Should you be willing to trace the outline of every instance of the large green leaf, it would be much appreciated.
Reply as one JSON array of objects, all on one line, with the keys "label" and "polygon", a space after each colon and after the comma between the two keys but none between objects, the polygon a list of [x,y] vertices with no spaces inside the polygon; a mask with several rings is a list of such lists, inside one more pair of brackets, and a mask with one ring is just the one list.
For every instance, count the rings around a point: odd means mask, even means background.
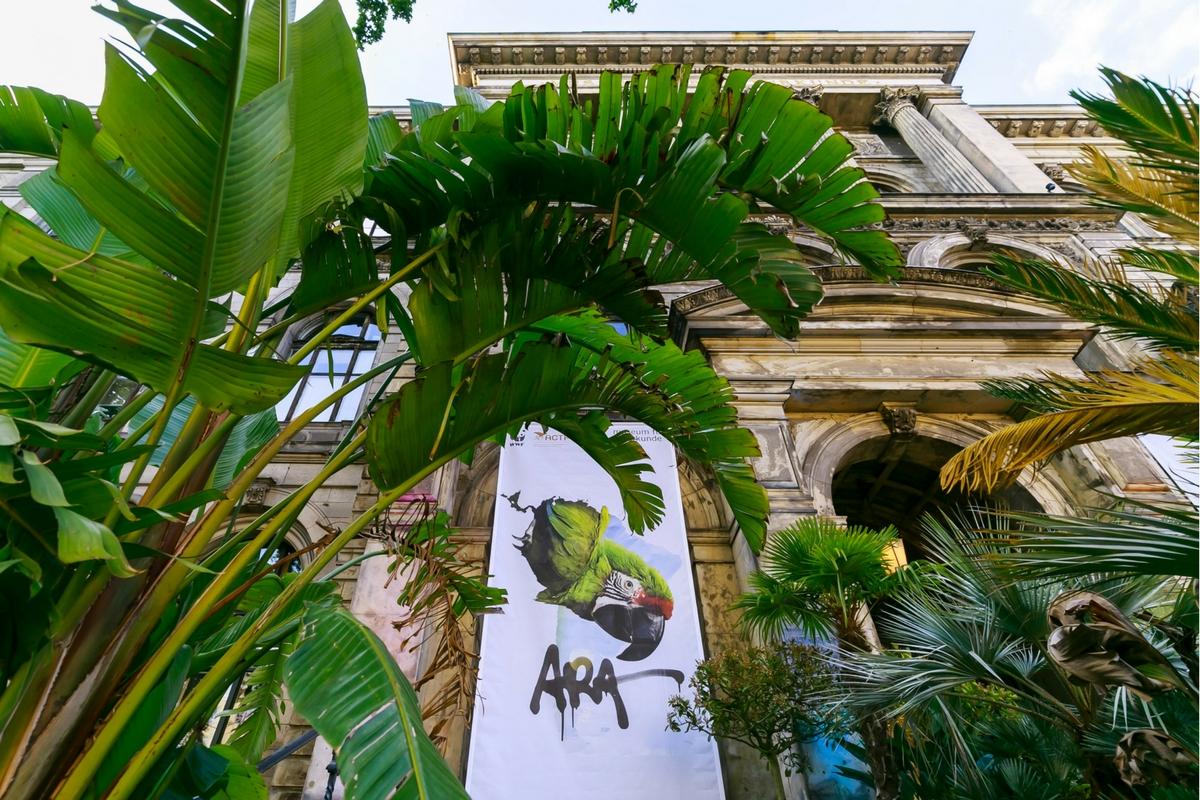
[{"label": "large green leaf", "polygon": [[21,344],[12,340],[0,329],[0,385],[15,388],[31,388],[56,384],[83,366],[80,362],[67,355],[50,350]]},{"label": "large green leaf", "polygon": [[[41,172],[21,184],[19,190],[22,196],[62,241],[80,250],[108,255],[120,255],[131,249],[105,228],[84,209],[72,192],[59,179],[55,170],[51,169]],[[80,141],[79,137],[69,131],[63,140]]]},{"label": "large green leaf", "polygon": [[68,130],[62,137],[65,158],[57,175],[91,216],[110,229],[137,255],[113,259],[66,243],[48,238],[10,213],[0,212],[0,308],[10,315],[20,308],[21,321],[8,326],[9,335],[21,342],[73,352],[165,391],[183,375],[185,387],[212,409],[249,413],[272,406],[290,389],[303,370],[261,358],[254,359],[201,344],[200,340],[211,335],[209,299],[237,288],[275,257],[293,174],[291,79],[276,82],[239,107],[235,104],[242,65],[236,43],[240,37],[238,16],[206,0],[181,0],[178,7],[201,25],[170,19],[120,0],[108,13],[134,34],[145,62],[137,62],[108,47],[105,92],[99,113],[108,147]]},{"label": "large green leaf", "polygon": [[302,620],[300,645],[287,662],[284,673],[288,692],[297,709],[336,750],[348,800],[390,800],[394,798],[424,798],[439,800],[468,797],[424,730],[417,695],[382,641],[344,609],[309,607]]},{"label": "large green leaf", "polygon": [[10,86],[0,86],[0,150],[50,158],[56,158],[64,128],[69,128],[90,142],[97,132],[90,110],[82,103],[35,88]]},{"label": "large green leaf", "polygon": [[291,95],[291,132],[295,146],[295,157],[283,220],[278,257],[282,264],[297,256],[317,232],[308,221],[332,201],[348,202],[361,190],[368,133],[366,92],[353,37],[336,0],[323,0],[313,11],[288,26],[286,63],[293,87]]},{"label": "large green leaf", "polygon": [[608,219],[635,219],[650,235],[631,236],[627,256],[655,264],[655,280],[720,279],[781,335],[796,335],[798,319],[820,298],[820,287],[785,236],[772,237],[760,228],[741,229],[756,202],[790,213],[879,276],[889,275],[900,263],[899,253],[882,232],[864,229],[884,215],[861,171],[843,166],[852,149],[832,128],[830,120],[783,88],[761,83],[744,92],[748,73],[706,70],[689,101],[687,69],[659,67],[637,75],[622,89],[618,73],[603,73],[598,102],[581,106],[565,86],[515,87],[509,100],[488,110],[480,119],[498,112],[502,126],[474,125],[468,131],[460,122],[463,105],[424,120],[418,131],[401,141],[382,165],[371,169],[362,204],[365,212],[401,240],[438,227],[462,214],[479,220],[536,202],[579,204]]},{"label": "large green leaf", "polygon": [[[766,497],[745,460],[759,453],[753,435],[738,427],[728,384],[712,372],[699,353],[682,353],[672,344],[625,338],[594,313],[548,319],[532,328],[531,338],[545,337],[551,341],[522,341],[512,354],[479,357],[458,373],[447,363],[428,368],[391,398],[369,423],[366,448],[373,477],[380,486],[390,488],[414,479],[436,464],[465,453],[481,441],[515,431],[523,423],[536,421],[554,427],[556,419],[567,418],[564,428],[586,450],[597,450],[601,440],[593,434],[578,434],[578,412],[598,408],[625,414],[648,424],[671,441],[683,455],[713,469],[749,542],[757,548],[763,540],[767,508]],[[598,460],[605,469],[625,468],[614,475],[632,524],[641,521],[653,526],[661,517],[661,506],[646,500],[657,492],[638,478],[634,448],[624,444]],[[624,453],[631,461],[616,464],[615,453]]]},{"label": "large green leaf", "polygon": [[[241,419],[234,425],[218,457],[212,473],[211,486],[217,489],[224,489],[231,483],[245,463],[278,434],[279,428],[275,410],[270,408]],[[195,400],[188,396],[174,408],[149,463],[155,466],[160,465],[175,442],[195,407]],[[136,429],[161,410],[163,400],[161,396],[150,400],[130,421],[130,429]]]}]

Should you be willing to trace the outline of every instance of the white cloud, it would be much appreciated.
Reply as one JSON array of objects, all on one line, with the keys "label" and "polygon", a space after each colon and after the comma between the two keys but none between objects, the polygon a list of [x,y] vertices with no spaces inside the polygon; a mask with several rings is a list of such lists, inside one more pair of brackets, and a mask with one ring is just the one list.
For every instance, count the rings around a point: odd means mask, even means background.
[{"label": "white cloud", "polygon": [[1200,22],[1200,8],[1191,0],[1151,0],[1133,4],[1107,0],[1032,0],[1028,13],[1053,45],[1022,86],[1027,94],[1044,96],[1064,93],[1072,87],[1100,89],[1096,68],[1101,64],[1159,80],[1187,81],[1195,74],[1197,59],[1196,31]]}]

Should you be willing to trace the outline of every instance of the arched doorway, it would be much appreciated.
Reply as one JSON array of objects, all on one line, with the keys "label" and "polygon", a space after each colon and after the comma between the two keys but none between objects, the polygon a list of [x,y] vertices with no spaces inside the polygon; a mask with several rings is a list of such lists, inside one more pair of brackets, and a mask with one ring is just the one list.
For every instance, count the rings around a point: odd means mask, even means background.
[{"label": "arched doorway", "polygon": [[939,482],[939,469],[961,448],[951,443],[930,437],[894,435],[869,439],[859,443],[846,453],[834,474],[832,485],[832,501],[836,514],[846,518],[847,524],[880,529],[892,524],[899,530],[908,560],[928,557],[922,538],[920,519],[928,512],[941,513],[968,506],[985,504],[1019,511],[1041,511],[1041,507],[1028,491],[1017,485],[988,498],[943,492]]}]

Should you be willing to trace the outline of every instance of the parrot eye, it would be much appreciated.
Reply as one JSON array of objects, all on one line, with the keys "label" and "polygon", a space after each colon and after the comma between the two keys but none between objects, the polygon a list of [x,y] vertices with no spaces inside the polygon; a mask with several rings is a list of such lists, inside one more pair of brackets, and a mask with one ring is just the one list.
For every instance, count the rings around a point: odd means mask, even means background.
[{"label": "parrot eye", "polygon": [[634,583],[632,579],[625,579],[625,589],[633,589]]}]

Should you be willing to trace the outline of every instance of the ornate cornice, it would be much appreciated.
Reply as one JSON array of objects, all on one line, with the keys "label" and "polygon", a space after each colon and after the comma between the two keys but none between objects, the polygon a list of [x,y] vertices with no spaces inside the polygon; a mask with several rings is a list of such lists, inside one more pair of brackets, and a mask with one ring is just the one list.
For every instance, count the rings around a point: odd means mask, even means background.
[{"label": "ornate cornice", "polygon": [[448,36],[456,74],[546,73],[608,69],[630,70],[659,63],[717,64],[748,67],[758,72],[893,72],[895,67],[914,73],[940,76],[949,83],[971,39],[971,33],[914,32],[823,32],[631,33],[517,33],[495,34],[452,33]]},{"label": "ornate cornice", "polygon": [[975,108],[995,129],[1007,138],[1107,138],[1108,134],[1093,120],[1089,119],[1080,107],[1072,105],[1040,106],[1017,106],[984,106]]}]

